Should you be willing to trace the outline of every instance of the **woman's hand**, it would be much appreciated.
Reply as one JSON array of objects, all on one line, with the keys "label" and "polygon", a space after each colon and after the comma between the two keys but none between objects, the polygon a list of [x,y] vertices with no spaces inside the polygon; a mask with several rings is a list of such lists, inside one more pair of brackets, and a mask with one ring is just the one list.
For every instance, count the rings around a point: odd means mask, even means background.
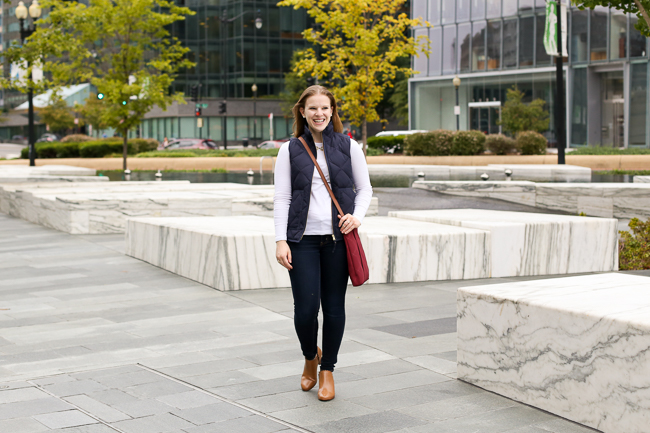
[{"label": "woman's hand", "polygon": [[361,225],[360,221],[357,218],[350,214],[347,214],[342,217],[339,214],[338,216],[340,220],[339,223],[339,227],[342,233],[347,234]]},{"label": "woman's hand", "polygon": [[276,258],[279,264],[280,264],[289,270],[292,270],[293,268],[291,264],[292,261],[291,250],[286,241],[283,240],[276,243]]}]

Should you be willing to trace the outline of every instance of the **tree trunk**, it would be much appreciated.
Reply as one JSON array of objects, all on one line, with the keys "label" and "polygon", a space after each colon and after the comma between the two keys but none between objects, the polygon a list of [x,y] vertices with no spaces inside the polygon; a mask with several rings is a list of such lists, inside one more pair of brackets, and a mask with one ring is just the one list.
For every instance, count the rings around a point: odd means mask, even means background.
[{"label": "tree trunk", "polygon": [[650,28],[650,18],[647,11],[645,9],[642,5],[639,0],[634,0],[634,2],[641,13],[647,24]]},{"label": "tree trunk", "polygon": [[362,145],[363,147],[364,155],[367,156],[367,121],[364,117],[364,119],[362,122]]},{"label": "tree trunk", "polygon": [[128,144],[128,130],[124,130],[123,133],[123,170],[127,170],[127,164]]}]

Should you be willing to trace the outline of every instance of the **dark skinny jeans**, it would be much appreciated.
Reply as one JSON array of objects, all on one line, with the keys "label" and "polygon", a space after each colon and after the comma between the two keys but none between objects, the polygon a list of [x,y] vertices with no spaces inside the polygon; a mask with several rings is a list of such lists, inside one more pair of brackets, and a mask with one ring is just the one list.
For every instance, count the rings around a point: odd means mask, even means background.
[{"label": "dark skinny jeans", "polygon": [[313,359],[317,353],[318,326],[318,313],[321,303],[323,310],[323,330],[321,370],[333,371],[344,332],[345,322],[345,297],[349,275],[348,273],[346,248],[343,240],[335,242],[331,235],[305,235],[300,242],[287,242],[291,250],[293,270],[289,271],[294,299],[294,324],[305,359]]}]

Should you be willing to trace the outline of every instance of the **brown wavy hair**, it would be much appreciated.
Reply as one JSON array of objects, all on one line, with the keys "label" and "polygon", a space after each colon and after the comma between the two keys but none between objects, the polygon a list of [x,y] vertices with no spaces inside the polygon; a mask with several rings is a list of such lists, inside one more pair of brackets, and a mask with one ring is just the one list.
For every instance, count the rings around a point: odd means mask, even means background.
[{"label": "brown wavy hair", "polygon": [[300,110],[305,108],[306,99],[314,95],[321,94],[326,96],[329,98],[332,109],[332,115],[330,120],[333,124],[334,132],[343,133],[343,126],[337,111],[337,105],[334,95],[324,87],[319,85],[314,85],[305,89],[298,101],[293,107],[292,112],[294,117],[293,130],[293,137],[300,137],[304,132],[304,128],[307,123],[305,119],[302,116]]}]

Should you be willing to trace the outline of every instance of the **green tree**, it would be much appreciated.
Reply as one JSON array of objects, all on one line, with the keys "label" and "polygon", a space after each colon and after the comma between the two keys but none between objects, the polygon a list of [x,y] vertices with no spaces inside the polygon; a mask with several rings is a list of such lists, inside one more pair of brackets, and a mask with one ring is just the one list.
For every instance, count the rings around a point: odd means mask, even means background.
[{"label": "green tree", "polygon": [[549,129],[549,115],[548,111],[544,110],[545,101],[541,99],[536,99],[528,104],[522,102],[524,95],[515,85],[512,88],[507,90],[506,101],[501,111],[501,118],[500,123],[504,131],[515,135],[520,132],[525,131],[530,131],[543,132]]},{"label": "green tree", "polygon": [[317,27],[303,31],[304,39],[318,50],[318,55],[314,47],[304,50],[304,57],[296,64],[294,71],[300,75],[314,76],[329,87],[338,98],[343,116],[353,124],[361,126],[364,152],[367,148],[367,123],[381,120],[376,108],[387,88],[392,87],[396,77],[400,72],[408,76],[415,72],[410,67],[399,66],[398,60],[404,57],[417,56],[428,53],[430,45],[427,37],[421,36],[416,39],[407,35],[410,28],[429,24],[419,19],[411,19],[401,10],[406,0],[377,0],[370,2],[366,0],[283,0],[277,5],[305,9],[314,20]]},{"label": "green tree", "polygon": [[39,109],[38,112],[40,118],[42,122],[48,125],[50,131],[57,133],[64,133],[75,126],[74,121],[75,117],[71,109],[63,99],[55,97],[48,105]]},{"label": "green tree", "polygon": [[106,129],[109,127],[105,119],[105,112],[106,110],[105,103],[97,98],[96,94],[91,94],[86,100],[84,105],[78,108],[79,115],[85,124],[92,125],[93,129],[96,133],[96,137],[100,131]]},{"label": "green tree", "polygon": [[596,6],[611,7],[622,11],[626,13],[634,14],[639,18],[635,26],[645,37],[650,37],[650,29],[648,24],[650,23],[650,16],[648,12],[650,11],[650,0],[572,0],[572,3],[580,9],[590,8],[592,9]]},{"label": "green tree", "polygon": [[397,81],[393,88],[393,92],[389,99],[390,102],[393,108],[393,116],[397,119],[399,124],[404,126],[408,126],[408,77],[404,76],[401,80]]},{"label": "green tree", "polygon": [[138,125],[149,110],[155,106],[164,109],[174,101],[185,103],[182,94],[168,94],[178,70],[195,65],[184,57],[189,50],[169,34],[170,25],[194,13],[170,0],[93,0],[85,1],[43,0],[42,7],[50,12],[38,22],[38,28],[23,47],[12,47],[5,52],[10,61],[20,61],[27,60],[30,65],[42,64],[48,85],[57,88],[66,85],[89,82],[105,95],[102,119],[107,125],[116,129],[123,137],[123,168],[127,167],[127,143],[128,131]]}]

